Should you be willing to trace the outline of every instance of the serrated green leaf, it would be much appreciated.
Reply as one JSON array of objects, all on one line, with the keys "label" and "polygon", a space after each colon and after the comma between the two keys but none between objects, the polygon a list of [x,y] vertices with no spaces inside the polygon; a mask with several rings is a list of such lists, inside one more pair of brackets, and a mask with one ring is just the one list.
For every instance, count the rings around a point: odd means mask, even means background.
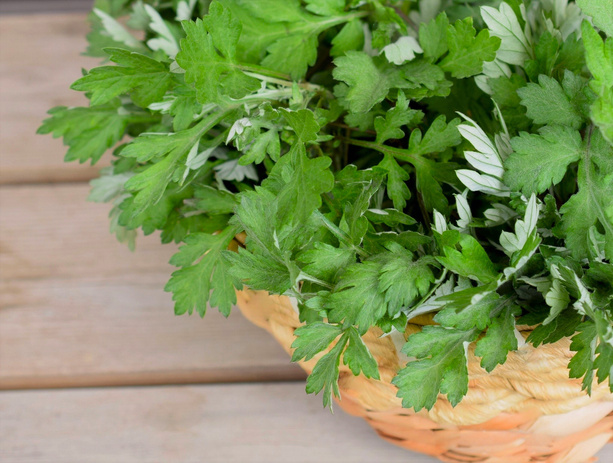
[{"label": "serrated green leaf", "polygon": [[527,341],[531,343],[536,347],[542,344],[553,343],[565,337],[572,336],[581,322],[582,316],[573,309],[569,308],[562,312],[553,321],[546,325],[539,325],[532,331],[527,339]]},{"label": "serrated green leaf", "polygon": [[86,75],[72,84],[71,88],[78,91],[92,92],[90,100],[92,106],[106,103],[123,94],[130,93],[131,98],[138,106],[145,107],[152,103],[161,100],[172,82],[172,76],[166,65],[139,53],[121,49],[106,49],[110,60],[118,64],[117,66],[104,66],[93,69]]},{"label": "serrated green leaf", "polygon": [[471,287],[465,290],[457,291],[447,296],[441,297],[437,300],[444,303],[443,308],[435,315],[434,320],[438,323],[445,327],[465,330],[476,328],[483,330],[490,324],[492,313],[502,305],[506,303],[496,292],[484,290],[482,287],[476,288]]},{"label": "serrated green leaf", "polygon": [[398,139],[404,137],[405,134],[401,127],[411,125],[415,125],[419,123],[423,117],[423,112],[417,110],[409,109],[409,104],[403,92],[399,92],[395,107],[385,113],[385,117],[379,116],[375,119],[374,124],[377,134],[376,143],[383,143],[390,139]]},{"label": "serrated green leaf", "polygon": [[605,32],[608,36],[613,37],[613,3],[607,0],[577,0],[577,4],[583,11],[586,15],[591,16],[594,23],[597,27]]},{"label": "serrated green leaf", "polygon": [[596,81],[589,84],[598,95],[601,89],[610,88],[613,84],[613,39],[610,37],[604,41],[600,36],[588,22],[584,21],[582,24],[582,33],[585,49],[587,65]]},{"label": "serrated green leaf", "polygon": [[492,61],[496,56],[496,51],[499,47],[501,42],[498,37],[490,37],[488,29],[482,30],[477,34],[473,24],[472,18],[465,19],[456,21],[453,25],[449,25],[447,29],[447,39],[449,51],[448,55],[441,61],[440,65],[445,71],[450,72],[453,77],[458,78],[465,78],[478,74],[483,70],[483,61]]},{"label": "serrated green leaf", "polygon": [[183,167],[190,151],[197,145],[204,134],[224,118],[227,113],[221,112],[210,115],[192,128],[173,134],[143,134],[127,146],[122,152],[123,156],[136,158],[141,162],[158,161],[131,178],[126,184],[125,188],[135,194],[132,212],[133,216],[140,214],[159,200],[178,170]]},{"label": "serrated green leaf", "polygon": [[388,306],[388,314],[394,316],[403,308],[410,307],[418,298],[426,295],[435,279],[431,267],[433,263],[426,258],[417,259],[408,251],[397,244],[392,244],[389,248],[391,252],[375,257],[375,259],[383,264],[380,270],[379,283],[379,291],[385,294],[385,300]]},{"label": "serrated green leaf", "polygon": [[293,276],[298,274],[298,270],[295,264],[282,262],[269,256],[254,254],[240,247],[237,253],[229,252],[225,254],[225,258],[229,263],[229,273],[237,280],[254,290],[265,290],[273,292],[277,294],[283,294],[294,285],[294,280]]},{"label": "serrated green leaf", "polygon": [[364,45],[364,31],[362,22],[356,19],[346,23],[340,31],[332,40],[332,47],[329,54],[334,57],[342,56],[349,51],[358,51],[362,49]]},{"label": "serrated green leaf", "polygon": [[313,370],[307,379],[306,392],[318,394],[323,388],[323,401],[324,407],[328,407],[332,408],[332,396],[339,398],[340,394],[338,386],[339,367],[341,355],[347,341],[347,335],[343,335],[334,347],[318,361]]},{"label": "serrated green leaf", "polygon": [[421,46],[424,51],[424,57],[432,61],[435,61],[446,53],[448,49],[447,38],[447,31],[449,26],[449,22],[446,14],[444,11],[427,23],[420,24],[419,31],[419,41]]},{"label": "serrated green leaf", "polygon": [[349,327],[348,331],[348,342],[345,350],[343,354],[343,363],[349,367],[353,374],[357,376],[361,373],[368,378],[380,379],[377,362],[373,357],[368,348],[363,341],[357,330],[353,327]]},{"label": "serrated green leaf", "polygon": [[453,243],[454,246],[460,246],[461,250],[447,245],[442,248],[444,255],[436,258],[443,265],[450,270],[458,274],[486,284],[496,280],[499,276],[495,269],[494,265],[486,252],[476,239],[469,235],[448,231],[442,235],[450,237],[449,244]]},{"label": "serrated green leaf", "polygon": [[[303,8],[298,0],[289,0],[282,2],[275,0],[263,0],[256,3],[243,0],[224,1],[233,11],[237,10],[242,23],[247,29],[246,39],[250,39],[255,42],[251,46],[241,40],[246,47],[255,49],[255,44],[266,45],[267,55],[262,59],[260,54],[258,61],[264,66],[270,69],[288,74],[296,81],[303,78],[309,66],[313,65],[317,56],[318,37],[323,31],[351,20],[354,16],[346,14],[334,8],[328,8],[329,11],[338,11],[333,14],[322,16],[309,13],[309,8]],[[320,14],[324,9],[324,5],[330,7],[330,1],[325,4],[318,0],[317,6],[311,4]],[[255,16],[259,21],[247,17],[251,15]]]},{"label": "serrated green leaf", "polygon": [[417,190],[421,193],[425,209],[429,211],[436,210],[443,213],[448,213],[448,201],[444,194],[440,183],[435,176],[435,171],[441,167],[438,164],[426,159],[422,159],[415,163],[416,179],[416,184]]},{"label": "serrated green leaf", "polygon": [[329,311],[328,317],[331,322],[338,323],[343,322],[347,325],[355,325],[361,334],[365,333],[373,324],[387,312],[387,304],[383,293],[379,292],[379,276],[382,267],[380,263],[369,261],[350,265],[342,275],[333,292],[325,298],[325,306]]},{"label": "serrated green leaf", "polygon": [[460,119],[456,118],[447,123],[445,116],[438,116],[432,123],[426,132],[423,138],[419,137],[419,141],[413,142],[413,132],[411,135],[411,141],[409,144],[409,151],[411,154],[422,155],[437,153],[445,150],[450,147],[458,145],[461,141],[461,137],[457,127],[460,123]]},{"label": "serrated green leaf", "polygon": [[195,22],[186,21],[182,24],[187,37],[181,41],[181,50],[176,57],[177,63],[186,71],[185,82],[195,84],[199,103],[222,103],[224,95],[235,99],[240,98],[258,89],[261,85],[258,80],[243,73],[236,57],[236,49],[242,28],[240,22],[235,19],[230,11],[217,2],[213,2],[209,9],[209,14],[202,20],[198,18]]},{"label": "serrated green leaf", "polygon": [[339,57],[334,60],[336,67],[333,71],[333,75],[336,80],[342,81],[349,85],[349,89],[344,98],[348,101],[351,112],[358,113],[363,113],[368,111],[376,104],[382,101],[388,94],[390,87],[390,83],[387,75],[377,68],[371,57],[365,53],[360,51],[347,51],[345,55]]},{"label": "serrated green leaf", "polygon": [[226,277],[228,269],[222,259],[222,252],[226,249],[233,238],[236,230],[231,227],[216,235],[201,233],[189,234],[185,239],[185,243],[171,259],[170,263],[183,268],[174,272],[164,290],[173,293],[176,314],[192,313],[194,309],[203,317],[210,299],[225,316],[229,315],[231,308],[236,302],[236,298],[233,284]]},{"label": "serrated green leaf", "polygon": [[330,169],[331,160],[327,157],[322,157],[311,159],[307,158],[303,150],[298,152],[292,166],[293,171],[288,175],[289,181],[278,194],[279,214],[280,219],[287,223],[295,224],[306,221],[311,215],[322,203],[321,194],[330,191],[334,185],[334,176]]},{"label": "serrated green leaf", "polygon": [[229,214],[234,211],[238,203],[238,199],[235,195],[228,191],[223,190],[219,190],[209,186],[203,186],[195,191],[195,197],[198,201],[197,204],[197,208],[206,213],[215,215],[216,214]]},{"label": "serrated green leaf", "polygon": [[316,34],[304,35],[291,35],[278,40],[267,48],[268,54],[262,62],[263,65],[272,69],[288,73],[295,79],[299,79],[306,74],[308,67],[314,65],[317,58],[317,50],[318,42]]},{"label": "serrated green leaf", "polygon": [[295,330],[294,334],[296,338],[293,342],[291,346],[294,350],[292,356],[292,361],[295,362],[303,359],[307,361],[311,359],[317,354],[325,349],[339,336],[343,333],[341,326],[320,322],[315,322],[300,327]]},{"label": "serrated green leaf", "polygon": [[277,131],[272,129],[263,132],[258,135],[246,151],[239,161],[239,165],[247,165],[253,163],[258,164],[263,162],[267,154],[274,160],[278,160],[280,153],[280,146],[279,135]]},{"label": "serrated green leaf", "polygon": [[352,244],[356,245],[360,245],[368,229],[369,223],[365,215],[370,206],[371,200],[381,187],[382,177],[379,177],[366,183],[362,184],[362,188],[355,200],[346,204],[344,210],[340,225],[341,230],[346,232]]},{"label": "serrated green leaf", "polygon": [[598,223],[605,231],[605,253],[609,259],[613,258],[613,208],[607,199],[613,197],[613,147],[606,142],[598,130],[590,131],[585,143],[577,176],[579,189],[560,209],[562,216],[560,228],[565,237],[566,246],[570,249],[573,255],[578,257],[588,255],[589,239],[589,229]]},{"label": "serrated green leaf", "polygon": [[107,150],[119,142],[123,136],[129,121],[139,119],[128,114],[121,114],[115,101],[111,103],[90,108],[78,107],[74,108],[56,107],[48,112],[51,117],[45,120],[36,133],[43,134],[53,134],[54,138],[63,137],[63,141],[69,148],[65,156],[65,162],[78,160],[81,164],[89,160],[92,164],[96,163]]},{"label": "serrated green leaf", "polygon": [[387,171],[387,179],[386,184],[388,197],[392,200],[394,207],[398,210],[402,210],[406,207],[407,200],[412,196],[406,182],[410,179],[409,173],[396,162],[393,156],[388,154],[389,155],[385,155],[379,166]]},{"label": "serrated green leaf", "polygon": [[411,335],[402,350],[406,355],[416,357],[416,360],[409,362],[391,382],[398,387],[398,395],[402,400],[403,408],[413,408],[416,412],[424,408],[431,409],[437,400],[439,392],[445,394],[452,405],[456,405],[468,391],[468,378],[467,361],[465,353],[465,343],[473,342],[478,333],[475,329],[466,331],[445,328],[438,326],[425,326],[421,332]]},{"label": "serrated green leaf", "polygon": [[[354,144],[377,150],[386,155],[390,155],[399,160],[411,163],[415,169],[417,188],[422,196],[426,209],[447,212],[448,202],[442,190],[440,183],[453,183],[458,181],[455,172],[457,165],[452,163],[435,162],[425,157],[445,150],[461,142],[461,138],[458,129],[459,119],[454,119],[447,125],[445,116],[441,115],[434,120],[423,139],[419,129],[414,130],[411,134],[408,149],[398,149],[375,143],[352,140]],[[394,169],[393,165],[389,168]]]},{"label": "serrated green leaf", "polygon": [[307,10],[315,14],[322,16],[331,16],[342,13],[345,7],[346,0],[305,0]]},{"label": "serrated green leaf", "polygon": [[572,378],[583,378],[582,388],[591,394],[593,379],[594,381],[594,360],[596,356],[597,339],[598,341],[596,326],[591,320],[580,324],[577,328],[577,333],[573,336],[570,348],[575,353],[569,364],[569,376]]},{"label": "serrated green leaf", "polygon": [[562,85],[553,78],[543,75],[539,75],[539,83],[528,83],[526,87],[518,89],[518,93],[521,98],[521,104],[527,108],[527,114],[536,124],[556,124],[568,126],[576,129],[580,128],[583,122],[583,118],[575,101],[580,94],[580,87],[576,83],[576,79],[581,79],[567,71]]},{"label": "serrated green leaf", "polygon": [[477,341],[475,351],[475,355],[481,357],[481,365],[486,371],[491,372],[497,365],[505,363],[507,358],[508,352],[517,350],[518,346],[518,341],[516,337],[515,322],[515,318],[521,311],[517,305],[507,305],[498,316],[494,318],[488,328],[484,337]]},{"label": "serrated green leaf", "polygon": [[558,56],[558,51],[559,45],[558,38],[556,37],[548,31],[545,31],[538,39],[538,41],[534,47],[534,59],[527,59],[523,65],[527,75],[531,81],[536,81],[539,75],[552,75]]},{"label": "serrated green leaf", "polygon": [[521,132],[519,136],[512,139],[511,144],[514,151],[505,162],[504,182],[515,191],[521,190],[524,194],[541,193],[547,190],[550,186],[558,184],[563,178],[570,164],[579,160],[582,156],[583,146],[580,133],[576,130],[566,126],[545,126],[538,135]]},{"label": "serrated green leaf", "polygon": [[400,225],[413,225],[417,223],[417,221],[411,217],[393,208],[379,209],[370,208],[366,211],[364,215],[372,224],[384,224],[390,227],[397,227]]},{"label": "serrated green leaf", "polygon": [[403,77],[407,80],[408,84],[402,84],[404,91],[409,98],[418,101],[428,97],[447,97],[453,84],[445,78],[445,72],[437,65],[432,64],[423,59],[416,59],[402,66]]},{"label": "serrated green leaf", "polygon": [[303,143],[307,143],[316,140],[320,127],[316,120],[312,111],[306,109],[302,109],[297,111],[290,111],[283,109],[282,111],[285,118],[294,131],[299,141]]},{"label": "serrated green leaf", "polygon": [[325,243],[316,242],[313,249],[307,250],[302,252],[297,256],[297,260],[302,263],[306,264],[302,270],[308,274],[325,281],[334,283],[337,279],[338,275],[344,271],[346,267],[356,262],[355,251],[349,248],[337,248]]},{"label": "serrated green leaf", "polygon": [[599,96],[591,106],[591,115],[593,120],[600,128],[605,138],[613,145],[613,37],[609,37],[604,41],[588,22],[584,21],[582,25],[582,33],[587,65],[594,78],[589,84],[591,89]]}]

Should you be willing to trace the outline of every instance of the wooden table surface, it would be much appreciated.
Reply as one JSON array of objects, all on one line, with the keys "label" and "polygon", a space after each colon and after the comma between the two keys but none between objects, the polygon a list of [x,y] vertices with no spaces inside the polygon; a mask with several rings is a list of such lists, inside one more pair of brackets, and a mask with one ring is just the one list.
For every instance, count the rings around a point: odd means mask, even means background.
[{"label": "wooden table surface", "polygon": [[[431,458],[399,449],[380,440],[364,421],[338,412],[332,415],[321,407],[321,398],[304,394],[304,375],[269,335],[247,322],[236,309],[227,321],[213,310],[202,320],[196,316],[174,317],[170,297],[162,288],[173,268],[167,264],[174,246],[161,246],[156,235],[139,239],[134,254],[108,234],[108,206],[86,202],[89,181],[99,168],[64,163],[62,142],[33,133],[52,105],[81,105],[85,98],[67,88],[79,76],[81,67],[90,68],[97,63],[78,54],[85,48],[86,20],[83,13],[0,16],[0,390],[0,461],[10,463],[78,463],[289,462],[435,462]],[[613,462],[613,445],[599,452],[603,462]]]}]

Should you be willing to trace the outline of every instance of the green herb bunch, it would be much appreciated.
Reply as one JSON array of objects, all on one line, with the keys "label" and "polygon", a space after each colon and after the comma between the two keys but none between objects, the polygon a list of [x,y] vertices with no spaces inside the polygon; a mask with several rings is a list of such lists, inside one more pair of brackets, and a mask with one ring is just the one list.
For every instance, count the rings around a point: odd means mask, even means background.
[{"label": "green herb bunch", "polygon": [[[203,317],[209,304],[228,316],[242,286],[295,298],[303,326],[296,331],[293,360],[309,359],[334,345],[318,362],[307,383],[307,392],[323,392],[325,406],[338,394],[337,382],[341,360],[355,373],[379,379],[377,364],[360,337],[372,327],[404,333],[408,318],[433,311],[437,324],[409,337],[401,352],[415,359],[399,370],[394,380],[404,407],[431,408],[440,392],[456,405],[468,391],[466,344],[474,341],[483,369],[491,371],[524,342],[515,325],[534,326],[527,341],[535,346],[572,336],[570,372],[589,392],[594,381],[613,383],[613,4],[608,0],[557,1],[395,0],[98,0],[91,16],[88,54],[111,62],[87,72],[71,86],[89,97],[89,107],[54,107],[39,131],[63,138],[68,150],[65,160],[96,163],[107,150],[114,148],[111,165],[92,184],[91,201],[112,202],[111,229],[132,247],[137,228],[148,234],[160,230],[162,242],[183,243],[170,262],[177,266],[165,289],[173,293],[176,314],[197,312]],[[227,250],[234,237],[244,232],[247,240],[237,253]]]}]

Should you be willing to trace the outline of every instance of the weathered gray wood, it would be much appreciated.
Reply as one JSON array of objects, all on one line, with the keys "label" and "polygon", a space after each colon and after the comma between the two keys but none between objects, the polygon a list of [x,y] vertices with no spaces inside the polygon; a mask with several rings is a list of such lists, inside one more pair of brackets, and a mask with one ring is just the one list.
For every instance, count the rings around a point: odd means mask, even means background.
[{"label": "weathered gray wood", "polygon": [[88,11],[92,8],[93,0],[0,0],[0,14],[46,13],[73,12],[77,11],[84,12]]},{"label": "weathered gray wood", "polygon": [[[1,392],[0,400],[0,461],[15,463],[258,463],[392,463],[396,462],[433,463],[438,460],[398,448],[380,439],[363,420],[349,416],[339,410],[333,415],[321,408],[321,398],[305,395],[303,383],[152,387]],[[607,445],[600,453],[602,463],[613,461],[613,445]]]},{"label": "weathered gray wood", "polygon": [[72,181],[86,180],[95,177],[98,169],[74,163],[64,165],[63,160],[66,149],[60,140],[54,140],[49,136],[36,135],[36,131],[50,108],[57,105],[72,106],[88,104],[82,94],[69,89],[70,84],[81,76],[81,68],[90,68],[98,64],[97,60],[79,55],[85,50],[88,28],[85,13],[56,15],[0,16],[0,153],[0,184],[17,183]]},{"label": "weathered gray wood", "polygon": [[290,363],[287,355],[268,334],[246,321],[237,310],[227,320],[211,309],[203,321],[197,315],[174,317],[171,296],[162,289],[174,268],[166,263],[177,247],[173,245],[162,246],[157,236],[141,237],[133,254],[108,233],[108,206],[85,202],[89,186],[83,184],[57,184],[32,186],[0,186],[0,388],[58,387],[290,379],[304,378],[303,371]]},{"label": "weathered gray wood", "polygon": [[0,271],[3,279],[24,279],[92,277],[128,276],[147,273],[169,273],[175,268],[167,264],[170,257],[176,250],[175,245],[161,246],[158,235],[154,235],[138,239],[135,252],[130,252],[126,246],[119,243],[109,232],[108,214],[110,205],[86,202],[90,189],[88,184],[49,184],[0,187],[0,229],[2,233],[0,253]]},{"label": "weathered gray wood", "polygon": [[396,462],[435,463],[433,459],[397,448],[379,439],[364,421],[337,411],[333,416],[321,407],[321,397],[306,396],[303,383],[266,384],[97,389],[5,392],[0,393],[0,460],[13,463],[194,463],[198,462],[217,463],[355,463]]}]

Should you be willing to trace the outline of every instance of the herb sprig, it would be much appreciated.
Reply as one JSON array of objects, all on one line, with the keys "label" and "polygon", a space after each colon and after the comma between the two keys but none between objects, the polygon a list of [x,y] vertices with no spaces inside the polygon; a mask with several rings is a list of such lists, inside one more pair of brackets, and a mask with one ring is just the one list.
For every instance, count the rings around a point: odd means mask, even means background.
[{"label": "herb sprig", "polygon": [[[401,352],[416,359],[403,366],[393,380],[404,407],[431,408],[441,393],[455,406],[468,391],[466,344],[474,342],[484,370],[492,371],[524,342],[516,325],[534,326],[527,341],[536,346],[572,335],[570,373],[590,392],[594,380],[613,384],[613,7],[608,0],[550,1],[538,0],[417,2],[385,0],[172,0],[96,0],[87,54],[111,61],[88,72],[71,86],[91,99],[89,107],[54,108],[38,132],[62,136],[69,149],[65,160],[96,163],[107,149],[114,148],[112,162],[92,184],[92,200],[113,202],[111,230],[132,246],[137,228],[148,234],[160,230],[162,241],[183,243],[171,262],[178,267],[165,288],[173,294],[176,314],[205,313],[210,304],[227,316],[242,286],[295,297],[303,326],[296,330],[293,361],[321,356],[308,380],[307,392],[322,393],[327,406],[337,394],[340,361],[357,374],[379,379],[377,364],[361,337],[369,329],[404,331],[409,318],[434,311],[437,324],[409,337]],[[246,242],[235,252],[227,250],[233,238],[245,232]]]}]

